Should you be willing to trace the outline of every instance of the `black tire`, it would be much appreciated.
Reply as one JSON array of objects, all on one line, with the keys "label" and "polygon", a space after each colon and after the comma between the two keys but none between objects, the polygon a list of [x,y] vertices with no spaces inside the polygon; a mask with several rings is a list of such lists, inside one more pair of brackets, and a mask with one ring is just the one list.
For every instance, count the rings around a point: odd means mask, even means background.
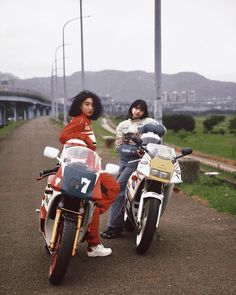
[{"label": "black tire", "polygon": [[60,283],[64,277],[68,267],[72,254],[73,244],[76,230],[76,226],[75,222],[65,219],[64,220],[63,224],[59,225],[59,227],[56,244],[56,248],[52,256],[50,264],[49,275],[49,280],[52,284],[56,285]]},{"label": "black tire", "polygon": [[154,234],[156,230],[156,224],[159,212],[160,202],[158,199],[155,199],[151,198],[146,200],[144,206],[143,211],[141,228],[137,234],[136,239],[136,250],[138,254],[144,254],[148,249],[153,239]]}]

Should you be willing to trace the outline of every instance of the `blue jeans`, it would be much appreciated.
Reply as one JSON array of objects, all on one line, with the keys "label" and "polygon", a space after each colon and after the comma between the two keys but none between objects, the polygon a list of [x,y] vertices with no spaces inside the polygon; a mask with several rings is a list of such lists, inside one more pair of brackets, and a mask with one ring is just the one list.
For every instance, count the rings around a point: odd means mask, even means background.
[{"label": "blue jeans", "polygon": [[124,222],[124,213],[125,195],[125,191],[128,180],[131,174],[136,170],[137,166],[137,162],[130,164],[125,163],[125,164],[121,163],[119,174],[116,180],[117,180],[120,185],[120,192],[111,206],[109,212],[108,227],[112,228],[119,231],[122,231]]}]

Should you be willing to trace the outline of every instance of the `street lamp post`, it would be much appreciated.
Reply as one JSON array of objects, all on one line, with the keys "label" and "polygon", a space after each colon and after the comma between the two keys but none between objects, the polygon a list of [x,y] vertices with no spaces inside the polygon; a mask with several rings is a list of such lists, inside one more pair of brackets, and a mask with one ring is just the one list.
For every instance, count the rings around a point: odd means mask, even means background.
[{"label": "street lamp post", "polygon": [[162,112],[161,91],[161,76],[162,72],[161,67],[161,0],[154,0],[155,2],[155,73],[154,77],[155,81],[155,87],[154,108],[154,118],[160,122],[161,124],[162,122]]},{"label": "street lamp post", "polygon": [[82,89],[83,91],[85,86],[84,71],[84,54],[83,37],[83,19],[82,4],[82,0],[80,0],[80,31],[81,35],[80,33],[81,39],[81,71],[82,85]]},{"label": "street lamp post", "polygon": [[64,122],[62,123],[66,124],[67,122],[67,88],[66,81],[65,64],[65,28],[67,24],[75,20],[76,20],[80,19],[78,18],[79,17],[68,20],[63,26],[63,31],[62,35],[63,43],[62,42],[63,50],[63,78],[64,96],[64,101],[63,114]]},{"label": "street lamp post", "polygon": [[51,78],[51,115],[54,119],[55,115],[55,108],[54,93],[54,80],[53,82],[54,76],[54,70],[53,68],[54,62],[52,63]]},{"label": "street lamp post", "polygon": [[[63,53],[63,77],[64,95],[64,107],[63,111],[64,119],[64,124],[68,123],[67,122],[66,118],[67,116],[67,107],[66,109],[67,103],[67,91],[66,78],[65,59],[65,28],[67,24],[73,21],[78,20],[83,18],[83,17],[78,17],[68,20],[63,26],[62,35],[63,43],[62,41]],[[82,83],[82,89],[84,89],[84,62],[83,49],[83,45],[81,45],[81,65]],[[81,40],[81,44],[83,44],[83,35],[82,35]],[[91,17],[89,16],[84,16],[84,19],[86,17]],[[82,34],[82,30],[81,33]]]},{"label": "street lamp post", "polygon": [[[54,101],[54,105],[53,112],[52,111],[53,116],[57,118],[57,120],[59,116],[58,111],[58,85],[57,76],[58,78],[57,72],[58,68],[57,67],[57,61],[58,61],[57,57],[57,53],[59,49],[63,47],[63,55],[64,55],[64,49],[65,45],[69,45],[70,43],[67,44],[63,43],[55,49],[55,59],[52,65],[52,70],[51,87],[51,92],[52,100]],[[53,70],[53,64],[55,64],[55,96],[54,94],[53,87],[54,89]],[[63,56],[63,60],[64,60],[64,56]],[[55,107],[55,112],[54,110]],[[64,65],[64,62],[63,63]]]},{"label": "street lamp post", "polygon": [[63,44],[62,44],[56,48],[55,51],[55,97],[56,109],[55,114],[56,112],[55,116],[56,114],[56,118],[57,120],[59,116],[58,105],[58,88],[57,73],[57,53],[60,48],[63,47]]}]

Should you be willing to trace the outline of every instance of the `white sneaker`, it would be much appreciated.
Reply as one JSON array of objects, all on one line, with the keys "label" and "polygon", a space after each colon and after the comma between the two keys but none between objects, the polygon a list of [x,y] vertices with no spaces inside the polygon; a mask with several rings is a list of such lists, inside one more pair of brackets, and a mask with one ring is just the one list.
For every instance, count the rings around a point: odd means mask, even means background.
[{"label": "white sneaker", "polygon": [[106,248],[101,244],[96,245],[98,246],[89,247],[87,251],[88,258],[89,257],[102,257],[110,255],[112,252],[111,248]]}]

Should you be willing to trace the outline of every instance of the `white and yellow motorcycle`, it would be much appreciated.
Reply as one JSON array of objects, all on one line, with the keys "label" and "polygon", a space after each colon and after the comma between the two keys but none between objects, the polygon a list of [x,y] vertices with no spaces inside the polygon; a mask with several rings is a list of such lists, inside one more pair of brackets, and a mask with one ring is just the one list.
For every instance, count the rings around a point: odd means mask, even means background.
[{"label": "white and yellow motorcycle", "polygon": [[148,249],[153,239],[154,234],[159,224],[161,215],[163,214],[173,191],[174,185],[182,182],[180,166],[177,159],[192,153],[192,149],[186,148],[181,151],[181,155],[177,156],[174,149],[168,146],[162,144],[159,136],[151,132],[147,132],[142,135],[141,138],[135,136],[132,138],[143,155],[138,161],[139,161],[136,171],[133,172],[128,181],[125,196],[125,227],[128,232],[135,228],[136,234],[136,252],[143,255]]}]

